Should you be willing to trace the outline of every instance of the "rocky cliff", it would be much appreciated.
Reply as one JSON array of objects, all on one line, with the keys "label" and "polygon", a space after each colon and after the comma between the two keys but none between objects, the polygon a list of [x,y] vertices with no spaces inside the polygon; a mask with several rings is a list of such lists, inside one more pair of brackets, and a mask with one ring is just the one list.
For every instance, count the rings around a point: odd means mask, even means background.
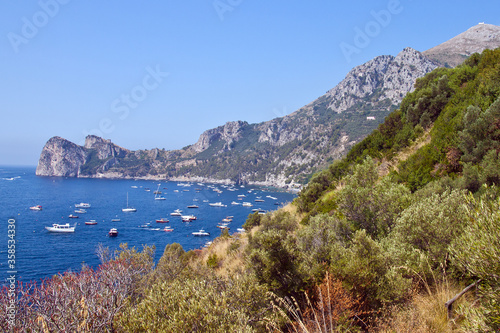
[{"label": "rocky cliff", "polygon": [[[395,56],[388,55],[380,56],[352,69],[340,83],[322,96],[287,116],[256,124],[249,124],[243,121],[234,121],[202,133],[196,143],[184,149],[171,151],[160,149],[130,151],[115,145],[108,140],[93,136],[87,137],[83,148],[58,137],[52,138],[43,149],[37,170],[37,175],[92,177],[142,177],[151,178],[238,182],[292,188],[306,182],[311,174],[343,156],[350,148],[374,130],[393,109],[397,108],[404,96],[413,89],[415,81],[439,66],[437,54],[445,55],[453,44],[455,51],[467,55],[478,50],[477,43],[466,42],[474,39],[475,33],[482,42],[483,47],[490,46],[486,42],[490,36],[494,41],[491,45],[500,46],[495,30],[500,27],[483,26],[471,28],[450,44],[443,43],[440,47],[421,53],[408,47]],[[432,60],[425,54],[434,55]]]},{"label": "rocky cliff", "polygon": [[50,139],[45,145],[41,153],[39,161],[36,170],[36,175],[43,176],[58,176],[75,177],[79,176],[80,167],[86,162],[86,152],[84,148],[73,143],[65,139],[56,136]]}]

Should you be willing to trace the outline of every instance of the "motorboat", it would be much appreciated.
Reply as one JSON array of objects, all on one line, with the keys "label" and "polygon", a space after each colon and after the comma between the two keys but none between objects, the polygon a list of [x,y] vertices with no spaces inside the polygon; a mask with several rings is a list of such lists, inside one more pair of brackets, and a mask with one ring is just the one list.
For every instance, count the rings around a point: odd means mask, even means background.
[{"label": "motorboat", "polygon": [[118,230],[115,228],[111,228],[109,232],[108,231],[108,235],[111,237],[115,237],[118,236]]},{"label": "motorboat", "polygon": [[156,219],[156,223],[167,223],[170,221],[166,218],[159,218],[161,219]]},{"label": "motorboat", "polygon": [[170,213],[171,216],[182,216],[182,210],[176,209],[174,212]]},{"label": "motorboat", "polygon": [[36,211],[40,211],[42,210],[42,206],[41,205],[38,205],[30,207],[30,210]]},{"label": "motorboat", "polygon": [[168,226],[164,228],[163,231],[166,232],[172,232],[174,229],[172,227]]},{"label": "motorboat", "polygon": [[86,221],[85,224],[88,225],[96,225],[97,223],[97,221],[95,220],[89,220],[91,221]]},{"label": "motorboat", "polygon": [[200,207],[194,204],[191,205],[188,205],[187,208],[198,208]]},{"label": "motorboat", "polygon": [[79,218],[79,216],[71,214],[67,217],[72,218]]},{"label": "motorboat", "polygon": [[76,209],[74,212],[76,213],[83,214],[87,212],[85,209]]},{"label": "motorboat", "polygon": [[61,233],[72,233],[75,231],[76,223],[72,226],[71,227],[69,223],[63,224],[58,224],[54,223],[53,225],[52,223],[52,227],[46,227],[44,228],[50,232]]},{"label": "motorboat", "polygon": [[237,228],[237,232],[245,233],[243,232],[247,231],[243,228]]},{"label": "motorboat", "polygon": [[119,222],[122,220],[116,216],[115,218],[111,219],[111,222]]},{"label": "motorboat", "polygon": [[245,207],[252,207],[253,205],[249,202],[243,202],[242,206]]},{"label": "motorboat", "polygon": [[229,231],[229,228],[227,224],[221,224],[216,226],[218,227],[216,228],[223,229],[228,229]]},{"label": "motorboat", "polygon": [[272,199],[273,200],[277,200],[277,198],[269,195],[268,195],[265,197]]},{"label": "motorboat", "polygon": [[223,202],[218,202],[214,203],[209,203],[210,206],[215,207],[228,207],[225,205],[221,203]]},{"label": "motorboat", "polygon": [[88,203],[86,203],[80,202],[82,203],[75,204],[75,208],[89,208],[92,206]]},{"label": "motorboat", "polygon": [[231,205],[239,205],[242,204],[234,201],[233,201],[232,200]]},{"label": "motorboat", "polygon": [[255,202],[264,202],[264,200],[262,199],[255,199]]},{"label": "motorboat", "polygon": [[183,222],[190,222],[197,219],[196,216],[192,215],[183,215],[185,216],[181,216]]},{"label": "motorboat", "polygon": [[192,232],[192,235],[197,236],[209,236],[210,234],[211,233],[204,231],[206,230],[201,229],[200,230],[196,232]]},{"label": "motorboat", "polygon": [[227,223],[232,222],[232,218],[227,217],[223,219],[222,218],[222,222],[223,222]]}]

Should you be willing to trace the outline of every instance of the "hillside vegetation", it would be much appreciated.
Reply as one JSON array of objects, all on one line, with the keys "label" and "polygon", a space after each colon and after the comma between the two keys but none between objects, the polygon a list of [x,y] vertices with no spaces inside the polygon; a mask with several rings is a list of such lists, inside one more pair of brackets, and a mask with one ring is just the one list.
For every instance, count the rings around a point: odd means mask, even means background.
[{"label": "hillside vegetation", "polygon": [[[124,247],[113,256],[105,249],[98,250],[103,263],[98,269],[85,268],[79,273],[67,273],[34,285],[20,286],[16,319],[21,331],[142,332],[440,332],[491,332],[500,330],[500,204],[499,198],[500,164],[500,49],[473,55],[462,65],[454,69],[439,68],[417,81],[416,90],[406,96],[399,109],[392,112],[376,130],[353,148],[346,157],[315,175],[293,203],[273,213],[250,215],[245,224],[246,233],[239,235],[222,234],[209,249],[185,252],[178,244],[168,245],[155,266],[152,248],[146,247],[141,251]],[[447,309],[444,304],[469,285],[474,286]],[[4,291],[0,313],[4,319],[7,297]],[[7,322],[2,320],[0,326],[7,331]]]}]

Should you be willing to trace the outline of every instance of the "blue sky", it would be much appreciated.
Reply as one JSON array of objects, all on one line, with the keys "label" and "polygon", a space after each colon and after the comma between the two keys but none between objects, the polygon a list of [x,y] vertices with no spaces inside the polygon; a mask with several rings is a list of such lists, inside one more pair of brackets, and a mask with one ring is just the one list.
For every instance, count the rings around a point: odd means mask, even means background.
[{"label": "blue sky", "polygon": [[[395,55],[407,46],[423,51],[448,40],[480,22],[500,25],[500,3],[496,1],[463,1],[443,2],[422,0],[350,1],[288,1],[212,0],[115,1],[42,0],[38,1],[2,1],[0,5],[0,98],[1,102],[0,141],[0,165],[36,165],[41,150],[48,139],[56,135],[81,144],[88,133],[99,134],[119,145],[133,150],[154,148],[177,149],[195,142],[203,131],[223,124],[228,121],[243,120],[253,123],[269,120],[292,112],[322,95],[343,79],[350,69],[379,55]],[[355,39],[357,31],[367,29],[371,33],[362,45]],[[357,51],[346,55],[341,46],[352,45]]]}]

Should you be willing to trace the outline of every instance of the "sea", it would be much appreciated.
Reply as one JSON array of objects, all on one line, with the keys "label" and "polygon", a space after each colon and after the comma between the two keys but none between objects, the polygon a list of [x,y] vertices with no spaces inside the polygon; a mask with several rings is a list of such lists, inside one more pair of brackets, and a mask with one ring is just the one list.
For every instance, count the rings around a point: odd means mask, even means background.
[{"label": "sea", "polygon": [[[35,175],[35,167],[9,167],[0,167],[0,284],[5,285],[13,275],[18,282],[38,281],[66,271],[80,271],[83,265],[95,267],[101,263],[95,252],[100,243],[114,252],[123,243],[140,250],[147,245],[156,247],[155,261],[159,260],[167,244],[178,243],[187,251],[202,248],[222,234],[218,226],[227,216],[232,216],[232,221],[228,225],[230,234],[235,234],[255,208],[266,212],[273,211],[295,199],[295,194],[265,188],[248,186],[232,186],[203,183],[171,182],[154,180],[92,179],[57,177],[39,177]],[[51,233],[44,228],[55,224],[76,223],[75,233]],[[182,222],[180,217],[169,215],[176,209],[182,210],[182,215],[194,215],[197,219],[191,222]],[[75,213],[77,203],[90,203],[85,213]],[[191,234],[202,229],[209,232],[210,236],[195,236]],[[108,232],[112,227],[118,230],[118,237],[109,237]],[[136,212],[121,212],[127,205],[127,196],[129,206],[136,208]],[[29,208],[40,204],[43,210],[35,211]],[[169,223],[157,223],[156,219],[167,218]],[[213,207],[208,204],[221,202],[224,207]],[[97,225],[86,225],[85,221],[95,220]],[[242,202],[250,202],[252,207],[243,207]],[[172,232],[162,231],[167,226],[173,228]],[[166,200],[154,200],[159,195],[163,196]],[[187,208],[196,204],[199,208]],[[79,218],[70,218],[71,213]]]}]

